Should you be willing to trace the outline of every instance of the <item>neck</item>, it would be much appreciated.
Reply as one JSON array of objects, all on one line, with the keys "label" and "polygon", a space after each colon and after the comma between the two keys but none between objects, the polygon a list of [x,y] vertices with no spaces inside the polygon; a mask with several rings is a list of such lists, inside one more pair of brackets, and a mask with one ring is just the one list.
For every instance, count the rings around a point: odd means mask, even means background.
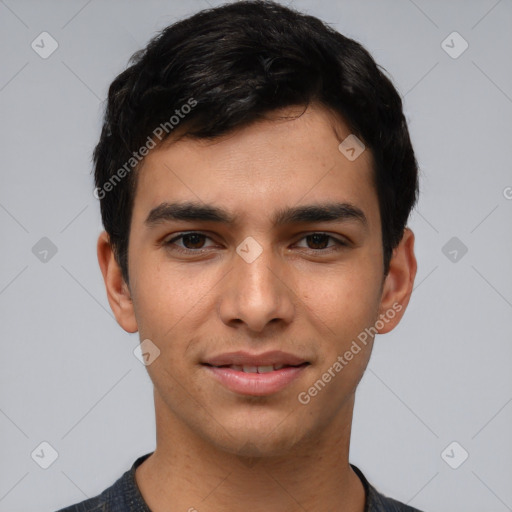
[{"label": "neck", "polygon": [[228,512],[249,509],[255,512],[278,510],[286,512],[297,512],[307,510],[313,512],[343,510],[347,512],[364,512],[365,492],[361,481],[351,468],[348,460],[354,396],[346,404],[334,420],[321,432],[315,432],[314,439],[302,439],[287,453],[269,457],[245,457],[222,450],[198,436],[172,414],[155,393],[155,403],[157,430],[157,446],[154,453],[136,470],[136,481],[144,499],[153,512],[173,512],[177,511],[202,512],[222,510]]}]

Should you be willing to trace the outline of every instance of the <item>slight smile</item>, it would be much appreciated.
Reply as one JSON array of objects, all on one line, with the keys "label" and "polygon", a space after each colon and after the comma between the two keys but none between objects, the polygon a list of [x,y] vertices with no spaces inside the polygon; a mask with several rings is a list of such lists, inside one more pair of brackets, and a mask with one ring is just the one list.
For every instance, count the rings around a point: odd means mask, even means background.
[{"label": "slight smile", "polygon": [[279,392],[297,378],[310,363],[304,359],[297,356],[279,351],[273,351],[257,355],[244,352],[225,353],[211,358],[206,362],[201,363],[206,370],[223,385],[232,391],[241,395],[264,396]]}]

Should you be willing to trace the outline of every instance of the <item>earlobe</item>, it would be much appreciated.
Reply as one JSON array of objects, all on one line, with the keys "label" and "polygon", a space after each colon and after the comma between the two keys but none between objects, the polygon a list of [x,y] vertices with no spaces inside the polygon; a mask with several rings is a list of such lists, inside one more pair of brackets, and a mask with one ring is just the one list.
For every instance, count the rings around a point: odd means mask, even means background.
[{"label": "earlobe", "polygon": [[134,312],[134,307],[129,288],[123,278],[121,269],[116,259],[110,243],[108,234],[104,231],[99,236],[97,246],[97,255],[99,264],[105,284],[108,301],[119,325],[126,331],[132,333],[137,332],[138,328]]},{"label": "earlobe", "polygon": [[379,334],[383,334],[390,331],[397,326],[402,317],[409,302],[413,287],[417,269],[417,263],[414,252],[414,234],[411,229],[405,227],[402,239],[399,244],[395,249],[391,258],[389,271],[384,282],[379,311],[379,317],[384,325],[383,327],[378,329]]}]

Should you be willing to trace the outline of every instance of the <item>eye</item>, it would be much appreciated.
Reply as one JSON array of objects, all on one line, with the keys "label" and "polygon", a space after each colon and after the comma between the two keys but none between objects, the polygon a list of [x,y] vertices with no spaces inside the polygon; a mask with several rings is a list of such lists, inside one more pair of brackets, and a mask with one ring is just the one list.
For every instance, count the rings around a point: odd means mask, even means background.
[{"label": "eye", "polygon": [[[326,233],[318,233],[312,233],[305,236],[300,240],[305,240],[308,245],[313,245],[313,247],[307,247],[312,250],[317,251],[336,250],[340,248],[340,246],[345,247],[349,244],[340,239],[338,239]],[[333,240],[334,244],[329,246],[325,244],[327,244],[329,240]]]},{"label": "eye", "polygon": [[[171,239],[164,242],[164,245],[174,250],[181,252],[191,253],[192,252],[199,252],[205,248],[204,245],[205,239],[210,239],[207,235],[197,232],[191,232],[187,233],[183,233]],[[177,240],[183,243],[184,247],[182,246],[176,245]]]}]

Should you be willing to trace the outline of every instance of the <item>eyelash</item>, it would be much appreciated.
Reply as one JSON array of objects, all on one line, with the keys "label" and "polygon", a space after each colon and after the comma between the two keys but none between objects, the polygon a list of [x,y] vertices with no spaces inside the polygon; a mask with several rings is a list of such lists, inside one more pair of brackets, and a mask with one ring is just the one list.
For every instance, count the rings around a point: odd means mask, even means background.
[{"label": "eyelash", "polygon": [[[210,239],[210,237],[203,233],[194,231],[183,233],[169,240],[164,241],[163,245],[169,249],[175,251],[185,254],[200,254],[208,252],[209,248],[203,249],[189,249],[177,246],[177,245],[172,246],[175,242],[182,239],[187,236],[194,235],[199,235]],[[329,253],[341,250],[349,246],[349,244],[326,233],[322,232],[313,232],[305,235],[298,241],[300,241],[308,237],[316,235],[321,235],[325,236],[329,239],[333,240],[338,247],[333,246],[322,249],[305,249],[317,253]]]}]

